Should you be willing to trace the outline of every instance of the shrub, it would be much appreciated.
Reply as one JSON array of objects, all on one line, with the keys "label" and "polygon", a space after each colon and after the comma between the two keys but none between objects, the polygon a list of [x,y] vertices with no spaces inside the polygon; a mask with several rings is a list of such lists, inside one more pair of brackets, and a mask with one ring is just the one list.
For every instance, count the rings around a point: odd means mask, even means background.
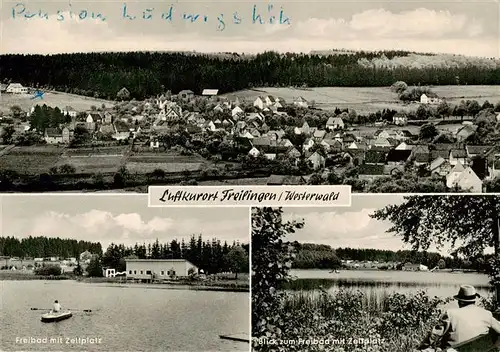
[{"label": "shrub", "polygon": [[60,266],[58,265],[45,264],[40,267],[36,268],[34,272],[36,275],[47,276],[57,276],[61,275],[62,271]]}]

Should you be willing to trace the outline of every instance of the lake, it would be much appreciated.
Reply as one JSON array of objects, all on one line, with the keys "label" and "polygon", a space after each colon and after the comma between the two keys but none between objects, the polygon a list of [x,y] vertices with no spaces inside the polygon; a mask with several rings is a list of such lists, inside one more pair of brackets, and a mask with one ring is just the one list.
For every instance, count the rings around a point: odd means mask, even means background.
[{"label": "lake", "polygon": [[451,297],[458,292],[460,285],[469,284],[475,286],[482,297],[488,297],[492,292],[487,275],[475,273],[449,272],[422,272],[367,270],[342,270],[338,273],[332,273],[328,270],[291,270],[290,275],[296,277],[295,281],[291,282],[288,288],[295,291],[308,292],[318,291],[321,286],[333,292],[339,288],[361,290],[366,292],[370,295],[381,296],[392,292],[409,293],[424,290],[431,296],[437,296],[443,298]]},{"label": "lake", "polygon": [[[96,284],[69,281],[0,281],[1,290],[0,313],[1,330],[0,337],[0,350],[5,351],[68,351],[72,350],[87,351],[248,351],[249,344],[219,339],[220,334],[229,334],[248,333],[250,328],[249,319],[250,314],[249,293],[243,292],[229,292],[159,289],[139,287],[113,287],[108,284]],[[39,318],[44,311],[31,311],[31,307],[50,308],[56,298],[64,308],[83,309],[91,309],[92,313],[74,312],[72,318],[55,323],[42,323]],[[53,341],[30,344],[16,342],[16,338],[54,338]],[[68,337],[81,340],[67,341]]]}]

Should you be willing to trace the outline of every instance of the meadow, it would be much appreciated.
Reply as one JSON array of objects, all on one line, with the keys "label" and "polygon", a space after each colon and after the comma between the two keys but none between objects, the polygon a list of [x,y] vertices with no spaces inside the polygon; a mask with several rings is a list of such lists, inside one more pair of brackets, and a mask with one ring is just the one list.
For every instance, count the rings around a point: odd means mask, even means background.
[{"label": "meadow", "polygon": [[29,147],[15,147],[0,156],[0,169],[14,171],[21,174],[29,174],[31,175],[49,172],[50,168],[56,165],[57,162],[65,149],[55,146],[31,146]]},{"label": "meadow", "polygon": [[202,157],[195,155],[184,155],[174,152],[161,153],[147,152],[143,152],[139,153],[135,153],[128,157],[126,165],[127,170],[131,173],[150,173],[158,169],[160,169],[168,173],[174,173],[186,171],[195,171],[200,170],[205,163],[205,161]]},{"label": "meadow", "polygon": [[114,105],[114,102],[106,100],[87,97],[68,93],[52,91],[48,91],[44,93],[43,100],[39,99],[32,99],[33,94],[24,95],[10,94],[5,93],[0,95],[0,112],[7,113],[9,112],[11,107],[15,105],[20,106],[25,111],[30,111],[31,107],[37,104],[46,104],[49,106],[63,108],[70,106],[77,111],[85,111],[90,110],[92,106],[100,107],[104,104],[108,108]]},{"label": "meadow", "polygon": [[[391,91],[389,87],[321,87],[297,89],[297,88],[266,88],[261,88],[249,89],[226,94],[225,96],[243,99],[253,100],[259,96],[271,95],[283,98],[286,102],[293,102],[294,98],[301,96],[310,103],[314,101],[316,107],[327,110],[331,110],[337,108],[342,109],[346,108],[353,109],[358,113],[365,114],[374,112],[385,109],[393,109],[399,111],[413,111],[417,109],[419,105],[418,103],[403,103],[398,100],[397,94]],[[500,101],[500,86],[430,86],[429,88],[439,96],[454,104],[458,103],[462,100],[472,99],[477,100],[481,105],[486,99],[491,103],[496,103]]]}]

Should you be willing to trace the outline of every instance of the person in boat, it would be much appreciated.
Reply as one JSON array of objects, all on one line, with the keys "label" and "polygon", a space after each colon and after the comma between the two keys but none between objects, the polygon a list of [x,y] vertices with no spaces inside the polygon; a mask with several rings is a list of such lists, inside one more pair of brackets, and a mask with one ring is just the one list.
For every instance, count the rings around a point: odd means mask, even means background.
[{"label": "person in boat", "polygon": [[439,349],[446,349],[454,346],[479,336],[493,331],[500,335],[500,322],[494,318],[491,312],[476,305],[476,301],[480,296],[472,285],[464,285],[460,287],[458,294],[454,296],[458,303],[459,308],[452,308],[447,310],[425,340],[419,345],[418,350]]},{"label": "person in boat", "polygon": [[58,300],[54,300],[56,301],[54,302],[52,311],[53,313],[57,313],[61,311],[62,309],[61,305],[59,304]]}]

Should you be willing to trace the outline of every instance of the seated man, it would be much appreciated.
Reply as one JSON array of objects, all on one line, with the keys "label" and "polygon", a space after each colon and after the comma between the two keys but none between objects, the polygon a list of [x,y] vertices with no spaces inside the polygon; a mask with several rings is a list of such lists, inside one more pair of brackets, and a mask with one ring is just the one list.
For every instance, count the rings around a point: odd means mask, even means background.
[{"label": "seated man", "polygon": [[61,306],[58,302],[58,300],[55,300],[53,307],[52,312],[56,313],[61,311],[62,307]]},{"label": "seated man", "polygon": [[460,287],[458,294],[454,296],[458,303],[459,308],[448,309],[429,335],[417,349],[422,350],[429,348],[439,348],[444,349],[455,346],[461,343],[484,334],[488,334],[492,330],[500,335],[500,323],[493,317],[492,313],[476,305],[476,300],[479,296],[473,286],[465,285]]}]

